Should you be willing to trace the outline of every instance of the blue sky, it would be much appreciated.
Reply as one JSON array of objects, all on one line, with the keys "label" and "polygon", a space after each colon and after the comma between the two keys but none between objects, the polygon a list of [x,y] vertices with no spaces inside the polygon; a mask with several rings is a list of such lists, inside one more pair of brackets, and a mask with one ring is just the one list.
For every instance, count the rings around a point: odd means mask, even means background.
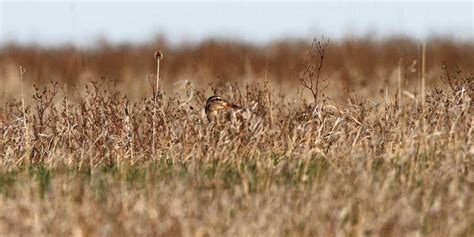
[{"label": "blue sky", "polygon": [[0,45],[10,41],[24,44],[35,43],[51,45],[71,43],[82,46],[92,45],[100,38],[105,38],[115,43],[125,42],[138,43],[152,39],[161,33],[172,42],[197,41],[211,37],[240,39],[258,43],[285,38],[310,38],[315,35],[323,34],[328,37],[337,39],[349,36],[359,36],[370,35],[381,37],[402,34],[421,39],[434,35],[442,35],[464,40],[474,40],[474,4],[470,1],[459,2],[441,1],[322,1],[303,2],[283,1],[175,1],[171,2],[161,1],[141,1],[52,1],[48,2],[18,1],[0,1]]}]

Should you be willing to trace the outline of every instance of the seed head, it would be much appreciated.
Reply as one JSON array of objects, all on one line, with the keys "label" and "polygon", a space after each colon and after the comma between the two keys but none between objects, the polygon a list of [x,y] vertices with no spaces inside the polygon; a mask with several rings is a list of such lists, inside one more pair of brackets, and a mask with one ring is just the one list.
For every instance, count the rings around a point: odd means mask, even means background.
[{"label": "seed head", "polygon": [[160,50],[156,50],[158,51],[155,51],[154,56],[156,60],[162,60],[163,58],[163,54]]}]

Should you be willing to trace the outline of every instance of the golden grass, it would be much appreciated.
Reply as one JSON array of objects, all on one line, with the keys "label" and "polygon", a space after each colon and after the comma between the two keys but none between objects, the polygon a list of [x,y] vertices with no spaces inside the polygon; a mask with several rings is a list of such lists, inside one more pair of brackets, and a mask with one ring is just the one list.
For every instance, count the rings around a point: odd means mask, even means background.
[{"label": "golden grass", "polygon": [[[325,96],[316,105],[296,96],[284,96],[292,90],[277,89],[270,83],[255,83],[242,88],[242,84],[227,84],[211,87],[211,91],[249,109],[242,115],[245,119],[224,120],[209,124],[203,113],[203,106],[210,92],[187,83],[179,93],[166,93],[156,101],[153,93],[147,92],[136,98],[125,97],[125,92],[105,81],[91,82],[85,90],[54,83],[38,87],[23,111],[20,98],[3,98],[0,112],[0,235],[5,236],[320,236],[468,236],[474,235],[473,109],[471,97],[474,91],[472,76],[454,73],[444,77],[447,83],[442,92],[431,87],[429,73],[430,51],[427,47],[427,82],[423,108],[419,98],[404,97],[402,105],[398,103],[396,89],[383,98],[378,93],[364,99],[356,93],[337,103]],[[397,88],[397,60],[394,68],[393,85]],[[378,83],[366,85],[376,92]],[[405,89],[415,93],[418,89],[404,85]],[[156,125],[156,139],[153,143],[153,129]],[[166,72],[165,59],[162,65]]]}]

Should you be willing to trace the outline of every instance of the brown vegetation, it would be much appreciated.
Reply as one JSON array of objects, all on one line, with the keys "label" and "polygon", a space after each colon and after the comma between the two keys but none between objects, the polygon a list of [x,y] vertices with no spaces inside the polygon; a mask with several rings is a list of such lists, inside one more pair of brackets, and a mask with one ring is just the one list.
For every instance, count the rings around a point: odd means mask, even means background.
[{"label": "brown vegetation", "polygon": [[[423,107],[417,94],[418,88],[406,86],[401,104],[396,98],[396,70],[403,55],[403,71],[412,84],[418,84],[419,63],[410,68],[419,55],[413,42],[399,39],[388,42],[350,41],[330,43],[323,72],[350,85],[357,92],[348,94],[343,103],[336,103],[325,95],[318,103],[310,103],[297,96],[286,98],[292,90],[278,89],[271,82],[295,81],[306,44],[276,44],[265,49],[243,44],[211,42],[183,49],[164,48],[166,55],[161,64],[165,82],[171,83],[185,75],[202,82],[233,80],[238,83],[218,84],[210,88],[186,83],[179,93],[156,96],[150,88],[135,99],[128,98],[119,85],[141,75],[152,74],[154,48],[140,47],[102,48],[93,52],[81,52],[74,49],[4,48],[0,66],[5,70],[6,65],[24,65],[26,80],[42,81],[54,76],[65,80],[37,86],[33,94],[19,93],[12,98],[4,96],[0,111],[0,235],[52,236],[298,236],[472,236],[474,232],[474,199],[473,142],[472,75],[468,70],[458,73],[442,66],[442,60],[466,69],[473,68],[473,46],[438,40],[428,43],[426,68],[428,84]],[[210,90],[248,109],[241,119],[208,122],[202,110]],[[113,80],[95,80],[79,91],[73,85],[83,70],[122,80],[117,87]],[[357,93],[364,88],[378,92],[380,85],[391,90],[380,101],[379,94]],[[246,85],[240,81],[249,72],[258,80]],[[435,79],[446,84],[435,88]],[[32,99],[23,105],[22,97]]]},{"label": "brown vegetation", "polygon": [[[6,45],[0,51],[0,75],[3,80],[8,76],[6,72],[10,66],[16,69],[21,65],[28,70],[28,79],[34,83],[54,81],[74,84],[81,80],[104,77],[120,81],[136,82],[155,72],[155,62],[150,58],[158,45],[167,55],[162,67],[162,73],[167,83],[172,83],[177,80],[190,79],[201,82],[214,82],[241,81],[247,78],[253,81],[261,81],[265,79],[277,82],[292,80],[305,65],[302,60],[305,51],[311,47],[311,42],[295,41],[281,41],[259,46],[239,42],[210,40],[197,44],[172,46],[165,40],[159,40],[153,43],[136,46],[130,45],[113,46],[103,43],[95,48],[85,49],[70,47],[45,48],[29,46]],[[345,83],[365,86],[373,80],[382,80],[398,67],[400,60],[404,69],[419,69],[421,57],[421,43],[407,38],[400,37],[383,40],[364,38],[340,40],[331,40],[326,54],[325,67],[327,73],[336,77]],[[434,38],[427,42],[427,72],[439,72],[444,62],[468,71],[474,67],[474,44],[458,42],[446,39]],[[428,79],[439,79],[439,74],[433,73]]]}]

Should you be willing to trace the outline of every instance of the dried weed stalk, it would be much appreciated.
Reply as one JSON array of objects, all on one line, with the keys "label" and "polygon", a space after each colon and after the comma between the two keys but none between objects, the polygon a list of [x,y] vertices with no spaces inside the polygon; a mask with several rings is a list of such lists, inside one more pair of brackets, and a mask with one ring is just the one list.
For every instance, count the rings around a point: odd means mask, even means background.
[{"label": "dried weed stalk", "polygon": [[327,47],[329,43],[329,39],[325,40],[323,36],[321,40],[315,39],[313,41],[310,49],[305,56],[304,61],[304,68],[298,75],[298,79],[301,85],[306,89],[311,92],[313,98],[315,103],[317,102],[320,94],[323,89],[327,88],[329,81],[329,76],[323,77],[323,67],[326,54]]}]

